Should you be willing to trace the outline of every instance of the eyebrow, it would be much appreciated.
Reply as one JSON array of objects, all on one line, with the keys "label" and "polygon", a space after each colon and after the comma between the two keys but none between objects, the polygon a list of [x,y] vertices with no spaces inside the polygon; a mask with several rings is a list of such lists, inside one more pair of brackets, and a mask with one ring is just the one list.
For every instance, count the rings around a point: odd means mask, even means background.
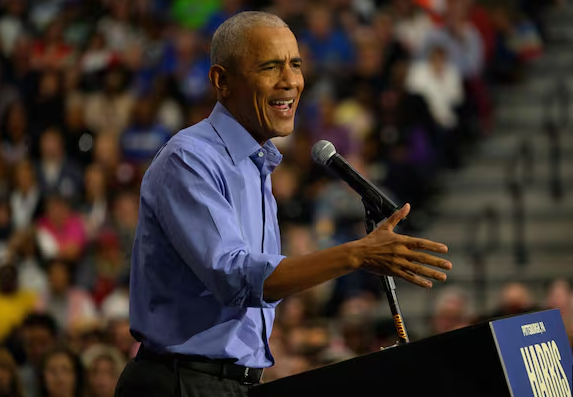
[{"label": "eyebrow", "polygon": [[[269,60],[264,62],[259,65],[259,67],[271,66],[272,65],[281,64],[279,65],[285,64],[285,61],[280,59],[276,59],[272,60]],[[295,58],[293,58],[291,59],[291,63],[302,63],[302,59],[299,57]]]}]

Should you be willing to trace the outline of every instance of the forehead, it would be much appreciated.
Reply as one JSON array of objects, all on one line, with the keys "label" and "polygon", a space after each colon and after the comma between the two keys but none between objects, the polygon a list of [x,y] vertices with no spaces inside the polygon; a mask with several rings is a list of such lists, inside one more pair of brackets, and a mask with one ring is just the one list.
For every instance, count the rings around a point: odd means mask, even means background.
[{"label": "forehead", "polygon": [[245,43],[244,54],[248,55],[242,58],[249,63],[263,61],[271,59],[275,59],[286,60],[299,57],[299,52],[297,40],[291,30],[287,27],[253,27],[245,32]]}]

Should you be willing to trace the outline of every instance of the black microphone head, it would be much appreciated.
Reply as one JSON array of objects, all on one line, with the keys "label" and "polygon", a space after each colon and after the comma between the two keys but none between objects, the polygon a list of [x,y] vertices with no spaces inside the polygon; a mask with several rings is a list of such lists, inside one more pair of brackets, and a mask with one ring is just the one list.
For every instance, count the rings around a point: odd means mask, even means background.
[{"label": "black microphone head", "polygon": [[336,154],[336,149],[334,145],[330,142],[326,140],[320,140],[313,145],[312,150],[312,157],[315,162],[324,165],[326,165],[331,158]]}]

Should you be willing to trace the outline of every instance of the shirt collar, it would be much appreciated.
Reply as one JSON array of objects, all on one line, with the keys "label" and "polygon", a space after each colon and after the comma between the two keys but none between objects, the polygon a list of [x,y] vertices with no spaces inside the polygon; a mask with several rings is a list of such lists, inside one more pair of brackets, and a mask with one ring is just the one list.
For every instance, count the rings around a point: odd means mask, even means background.
[{"label": "shirt collar", "polygon": [[282,159],[282,155],[272,141],[268,140],[262,147],[252,136],[232,115],[220,102],[217,102],[213,110],[209,116],[208,120],[224,143],[234,165],[247,158],[257,154],[262,148],[267,160],[270,164],[272,170],[279,164]]}]

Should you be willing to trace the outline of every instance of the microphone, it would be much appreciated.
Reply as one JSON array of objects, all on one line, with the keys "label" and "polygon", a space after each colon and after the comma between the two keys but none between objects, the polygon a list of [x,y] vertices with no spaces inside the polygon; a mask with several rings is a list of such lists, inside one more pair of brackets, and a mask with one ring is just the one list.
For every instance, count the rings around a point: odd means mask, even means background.
[{"label": "microphone", "polygon": [[[315,162],[326,167],[338,176],[360,195],[366,211],[366,229],[367,233],[372,232],[378,223],[391,215],[398,209],[398,206],[372,183],[359,174],[341,155],[337,153],[334,145],[330,142],[326,140],[321,140],[314,144],[312,148],[312,157]],[[392,276],[382,275],[380,279],[386,294],[396,329],[399,339],[398,344],[409,343],[409,338],[403,320],[396,293],[396,286]]]},{"label": "microphone", "polygon": [[330,170],[349,185],[355,191],[361,196],[365,204],[368,205],[369,209],[375,211],[380,218],[387,218],[398,209],[398,206],[372,183],[365,178],[344,159],[341,155],[337,153],[335,146],[330,142],[326,140],[320,140],[313,145],[312,150],[312,157],[315,162],[324,166]]}]

